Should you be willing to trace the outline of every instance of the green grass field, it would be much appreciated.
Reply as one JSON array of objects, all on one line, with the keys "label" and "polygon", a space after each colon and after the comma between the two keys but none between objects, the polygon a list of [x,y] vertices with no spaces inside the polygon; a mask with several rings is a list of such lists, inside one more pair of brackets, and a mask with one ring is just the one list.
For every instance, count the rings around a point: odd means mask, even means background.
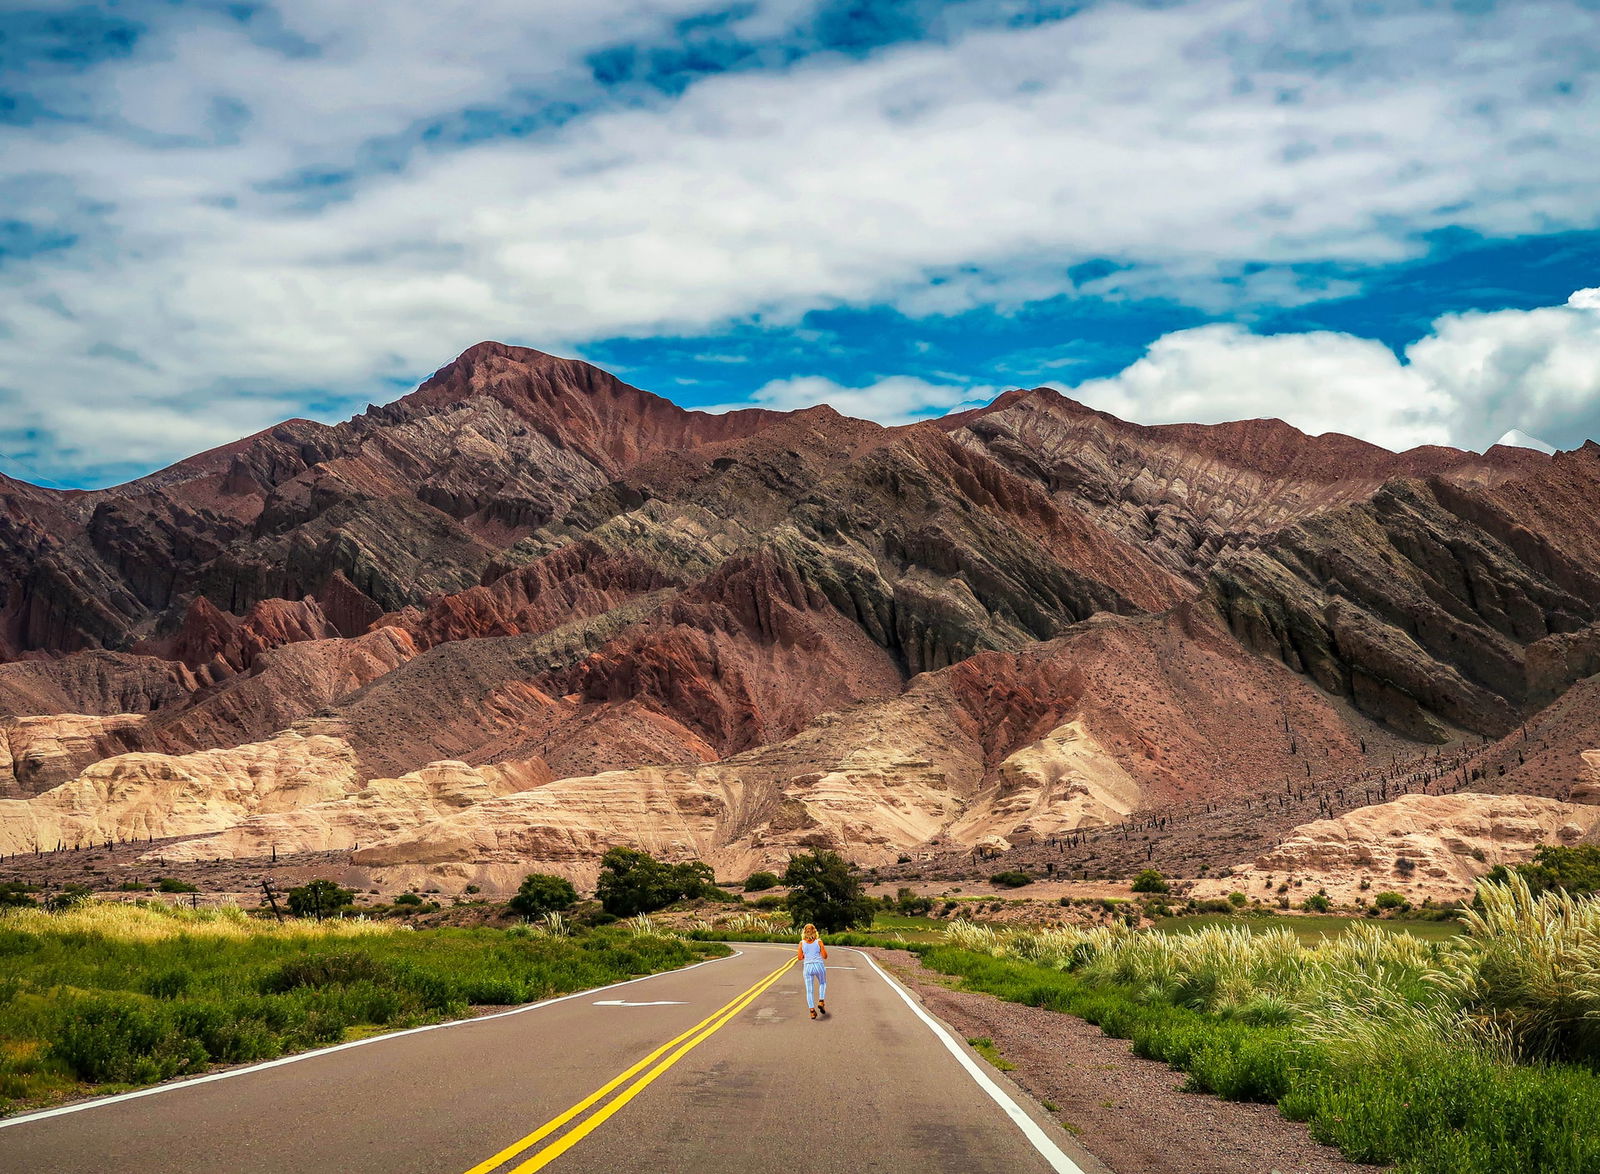
[{"label": "green grass field", "polygon": [[568,937],[489,929],[404,930],[373,922],[269,922],[250,919],[235,909],[193,911],[89,904],[67,912],[20,911],[0,915],[0,1114],[84,1093],[129,1088],[203,1070],[213,1065],[255,1061],[390,1030],[467,1015],[473,1006],[518,1004],[684,965],[727,949],[610,928]]}]

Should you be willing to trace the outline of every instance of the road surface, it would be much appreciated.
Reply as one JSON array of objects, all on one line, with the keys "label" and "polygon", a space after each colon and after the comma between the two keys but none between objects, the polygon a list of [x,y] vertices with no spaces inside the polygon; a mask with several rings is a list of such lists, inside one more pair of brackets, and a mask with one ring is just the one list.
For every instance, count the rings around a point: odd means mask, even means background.
[{"label": "road surface", "polygon": [[829,1016],[811,1022],[788,947],[743,945],[738,956],[461,1024],[394,1035],[119,1098],[0,1122],[0,1170],[45,1174],[532,1174],[534,1170],[720,1174],[790,1174],[839,1169],[927,1174],[1105,1174],[1042,1112],[931,1018],[862,952],[834,949],[829,964]]}]

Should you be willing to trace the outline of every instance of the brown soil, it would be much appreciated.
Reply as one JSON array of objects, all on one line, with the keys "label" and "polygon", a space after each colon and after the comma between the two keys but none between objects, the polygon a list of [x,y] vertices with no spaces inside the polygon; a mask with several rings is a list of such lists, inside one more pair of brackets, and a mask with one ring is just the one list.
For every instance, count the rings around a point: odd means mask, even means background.
[{"label": "brown soil", "polygon": [[1162,1063],[1133,1056],[1129,1041],[1108,1038],[1100,1029],[1070,1015],[1009,1002],[949,985],[953,980],[924,968],[916,956],[902,951],[874,951],[893,974],[919,995],[927,1007],[966,1038],[989,1037],[1002,1057],[1016,1066],[1008,1075],[1037,1100],[1045,1104],[1086,1149],[1118,1174],[1344,1174],[1372,1168],[1345,1161],[1335,1150],[1313,1142],[1304,1126],[1283,1119],[1273,1106],[1222,1101],[1210,1095],[1179,1092],[1185,1078]]}]

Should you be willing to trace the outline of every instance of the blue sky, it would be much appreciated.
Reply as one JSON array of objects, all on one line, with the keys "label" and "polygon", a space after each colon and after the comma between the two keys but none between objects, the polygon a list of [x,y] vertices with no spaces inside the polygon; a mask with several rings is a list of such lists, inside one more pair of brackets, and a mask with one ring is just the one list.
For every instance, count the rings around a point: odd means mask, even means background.
[{"label": "blue sky", "polygon": [[745,0],[565,0],[24,3],[0,15],[0,471],[49,484],[108,485],[297,414],[332,421],[400,393],[483,337],[584,357],[690,407],[833,405],[892,423],[983,401],[1010,386],[1047,384],[1142,423],[1278,415],[1312,432],[1343,430],[1396,449],[1427,442],[1483,448],[1514,427],[1566,448],[1600,432],[1600,6],[1590,0],[1041,3],[1022,0]]}]

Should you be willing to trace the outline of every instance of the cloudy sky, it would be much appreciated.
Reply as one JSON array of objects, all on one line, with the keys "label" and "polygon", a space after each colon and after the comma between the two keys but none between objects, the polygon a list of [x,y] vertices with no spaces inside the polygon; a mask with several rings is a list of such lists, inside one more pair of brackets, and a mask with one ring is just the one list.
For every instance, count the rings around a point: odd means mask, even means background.
[{"label": "cloudy sky", "polygon": [[1482,448],[1513,427],[1567,448],[1600,431],[1600,0],[1241,0],[1056,3],[1040,0],[274,0],[258,3],[16,1],[0,11],[0,472],[56,485],[110,484],[293,415],[333,420],[403,393],[471,343],[487,337],[586,358],[688,406],[816,404],[893,423],[985,400],[1007,387],[1052,384],[1095,406],[1147,423],[1279,415],[1310,431],[1343,430],[1396,449],[1427,442]]}]

